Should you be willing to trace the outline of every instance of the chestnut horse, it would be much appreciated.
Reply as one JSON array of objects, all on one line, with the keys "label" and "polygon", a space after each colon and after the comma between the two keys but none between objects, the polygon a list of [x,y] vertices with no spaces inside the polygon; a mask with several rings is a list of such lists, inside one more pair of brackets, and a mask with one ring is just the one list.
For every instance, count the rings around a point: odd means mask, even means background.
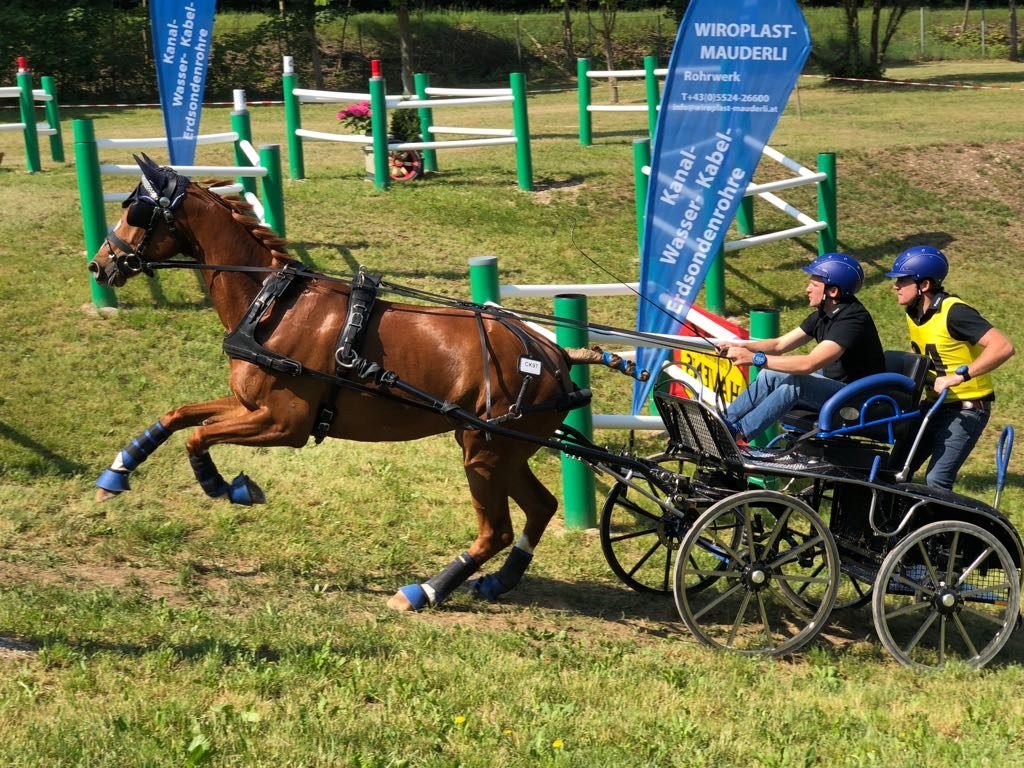
[{"label": "chestnut horse", "polygon": [[[264,501],[260,488],[242,473],[230,485],[222,478],[209,455],[210,446],[225,443],[253,446],[304,446],[312,434],[356,441],[406,441],[451,431],[461,448],[479,532],[469,549],[424,583],[402,587],[387,603],[392,609],[417,610],[439,603],[496,554],[514,543],[509,498],[525,512],[525,524],[500,571],[471,582],[475,592],[491,600],[518,584],[558,503],[527,465],[541,443],[514,436],[551,437],[570,408],[585,404],[590,392],[578,389],[568,376],[572,364],[610,363],[594,350],[563,350],[508,314],[472,305],[426,306],[377,301],[368,306],[355,300],[351,283],[310,271],[287,255],[284,242],[257,222],[247,204],[221,197],[143,155],[141,183],[125,203],[123,217],[88,266],[100,283],[115,287],[179,254],[202,273],[211,301],[226,331],[248,329],[249,345],[224,346],[230,357],[230,396],[172,409],[126,446],[96,483],[100,500],[127,491],[129,474],[175,431],[193,428],[185,444],[196,478],[208,495],[244,505]],[[351,313],[356,317],[358,351],[339,347]],[[373,373],[386,369],[409,387],[394,393]],[[426,405],[408,391],[428,393],[434,400]],[[496,433],[486,428],[487,422],[503,425]],[[459,412],[475,415],[476,420],[458,419]]]}]

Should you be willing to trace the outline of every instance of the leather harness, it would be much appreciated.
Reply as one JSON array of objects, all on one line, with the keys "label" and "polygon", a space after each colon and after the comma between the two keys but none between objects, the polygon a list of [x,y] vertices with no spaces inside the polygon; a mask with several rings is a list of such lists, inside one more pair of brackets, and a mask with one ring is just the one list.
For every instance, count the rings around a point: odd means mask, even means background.
[{"label": "leather harness", "polygon": [[[328,395],[319,407],[312,434],[318,444],[328,435],[336,414],[334,408],[342,387],[389,398],[401,403],[458,418],[480,428],[516,419],[528,413],[552,410],[570,410],[587,405],[592,397],[589,389],[566,390],[555,400],[526,406],[522,402],[533,376],[526,374],[519,395],[507,414],[491,418],[491,372],[482,315],[489,314],[515,335],[529,353],[536,345],[536,340],[498,314],[476,308],[485,372],[485,420],[477,419],[454,403],[438,400],[433,396],[400,380],[394,372],[384,370],[381,366],[362,357],[360,353],[381,280],[379,276],[367,274],[361,269],[353,280],[346,319],[339,334],[334,357],[336,365],[335,374],[329,374],[303,366],[301,362],[269,349],[255,338],[257,326],[274,303],[286,293],[297,278],[307,278],[303,268],[289,262],[285,267],[269,276],[235,328],[224,336],[223,350],[230,358],[246,361],[267,369],[293,376],[308,376],[332,384]],[[402,397],[388,391],[391,386],[416,398]],[[352,380],[352,376],[364,380],[371,379],[376,388]]]}]

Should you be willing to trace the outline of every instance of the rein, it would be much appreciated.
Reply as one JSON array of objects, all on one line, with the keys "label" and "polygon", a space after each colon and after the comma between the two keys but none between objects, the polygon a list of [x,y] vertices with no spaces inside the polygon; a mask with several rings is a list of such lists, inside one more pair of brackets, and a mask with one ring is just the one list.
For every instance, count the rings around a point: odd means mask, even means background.
[{"label": "rein", "polygon": [[[439,306],[463,309],[475,309],[497,317],[506,316],[536,321],[558,327],[599,331],[620,336],[625,340],[640,341],[650,341],[675,349],[692,349],[685,345],[673,345],[669,339],[658,335],[601,324],[559,317],[526,310],[509,310],[498,305],[480,304],[385,281],[379,283],[380,290],[405,298],[416,299]],[[267,267],[206,264],[198,262],[172,261],[147,262],[147,267],[152,270],[171,269],[183,269],[270,274],[278,274],[290,267]],[[353,278],[316,271],[303,266],[294,271],[296,277],[343,285],[351,286]]]}]

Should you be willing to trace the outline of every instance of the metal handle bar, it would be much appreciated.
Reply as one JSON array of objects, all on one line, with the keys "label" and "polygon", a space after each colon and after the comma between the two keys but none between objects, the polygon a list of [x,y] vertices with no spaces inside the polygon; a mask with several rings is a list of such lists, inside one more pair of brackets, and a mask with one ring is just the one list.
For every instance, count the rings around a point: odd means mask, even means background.
[{"label": "metal handle bar", "polygon": [[930,407],[923,419],[903,467],[896,477],[897,482],[906,482],[910,474],[910,468],[918,448],[928,424],[934,414],[943,403],[950,389],[945,387],[940,393],[934,404]]}]

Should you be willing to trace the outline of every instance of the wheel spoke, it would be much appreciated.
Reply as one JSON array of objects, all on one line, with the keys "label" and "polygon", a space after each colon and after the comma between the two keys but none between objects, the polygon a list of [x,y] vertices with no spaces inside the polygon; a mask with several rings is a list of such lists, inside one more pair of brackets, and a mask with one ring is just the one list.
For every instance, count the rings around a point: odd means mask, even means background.
[{"label": "wheel spoke", "polygon": [[903,649],[903,653],[909,657],[910,653],[934,622],[939,614],[932,611],[909,642]]},{"label": "wheel spoke", "polygon": [[946,634],[946,627],[947,621],[945,616],[940,616],[939,637],[938,654],[939,662],[939,666],[944,666],[945,658]]},{"label": "wheel spoke", "polygon": [[[991,547],[987,547],[963,572],[957,582],[958,586],[962,584],[968,576],[986,560],[995,550]],[[952,579],[952,575],[950,573],[947,583],[949,583]],[[952,565],[950,569],[952,571]]]},{"label": "wheel spoke", "polygon": [[774,646],[771,630],[763,598],[760,591],[756,595],[761,621],[765,631],[765,638],[768,645]]},{"label": "wheel spoke", "polygon": [[628,573],[631,578],[657,550],[661,544],[658,540],[652,547],[648,549],[646,553],[642,556]]},{"label": "wheel spoke", "polygon": [[961,636],[968,648],[971,654],[971,659],[980,656],[966,629],[960,619],[959,615],[955,614],[953,616],[953,621],[957,628]]},{"label": "wheel spoke", "polygon": [[613,543],[617,543],[646,535],[653,534],[657,535],[657,529],[644,529],[646,530],[632,532],[613,537],[609,537],[609,541]]},{"label": "wheel spoke", "polygon": [[656,523],[660,522],[660,516],[656,516],[641,506],[624,495],[621,495],[617,502],[628,511],[632,513],[646,518]]},{"label": "wheel spoke", "polygon": [[734,641],[743,617],[750,600],[751,593],[747,592],[744,596],[728,636],[726,644],[728,647],[732,647]]},{"label": "wheel spoke", "polygon": [[748,506],[744,505],[743,507],[744,527],[747,538],[747,543],[751,553],[751,562],[757,559],[757,550],[754,540],[750,510]]},{"label": "wheel spoke", "polygon": [[889,619],[917,612],[917,611],[930,608],[930,604],[927,602],[920,601],[918,602],[914,602],[892,610],[885,613],[885,618],[888,622]]},{"label": "wheel spoke", "polygon": [[693,614],[694,620],[699,619],[710,610],[726,599],[732,596],[738,590],[743,588],[742,581],[737,580],[736,584],[725,591],[706,605],[699,611]]},{"label": "wheel spoke", "polygon": [[803,584],[802,589],[796,591],[799,593],[806,590],[807,586],[811,584],[829,584],[830,578],[818,578],[815,574],[820,573],[820,569],[813,574],[808,576],[800,574],[777,573],[773,576],[778,580],[788,582],[794,581]]},{"label": "wheel spoke", "polygon": [[950,546],[950,554],[945,577],[946,584],[952,583],[953,574],[959,543],[960,531],[958,530],[953,532],[953,537]]},{"label": "wheel spoke", "polygon": [[993,614],[984,612],[972,607],[964,606],[961,610],[962,613],[968,614],[974,617],[985,620],[997,626],[1003,627],[1007,624],[1005,619]]},{"label": "wheel spoke", "polygon": [[711,570],[706,570],[695,568],[687,569],[687,572],[704,578],[715,577],[719,578],[723,577],[736,576],[738,572],[734,569],[726,570],[727,571]]},{"label": "wheel spoke", "polygon": [[790,562],[800,555],[802,552],[823,542],[823,537],[819,535],[799,546],[792,548],[780,553],[778,558],[768,564],[771,568],[776,569]]},{"label": "wheel spoke", "polygon": [[671,546],[665,546],[665,565],[662,583],[662,589],[667,590],[671,580],[671,574],[672,556],[673,550]]},{"label": "wheel spoke", "polygon": [[793,508],[789,507],[777,520],[776,524],[768,541],[765,545],[764,552],[770,552],[775,545],[778,538],[788,525],[788,520],[792,513]]},{"label": "wheel spoke", "polygon": [[909,579],[900,574],[892,573],[887,583],[890,583],[894,580],[913,590],[913,594],[921,593],[930,596],[936,595],[936,589]]},{"label": "wheel spoke", "polygon": [[917,547],[921,555],[923,564],[924,564],[933,583],[937,584],[940,580],[937,575],[936,570],[925,548],[924,549],[923,539],[917,540]]}]

